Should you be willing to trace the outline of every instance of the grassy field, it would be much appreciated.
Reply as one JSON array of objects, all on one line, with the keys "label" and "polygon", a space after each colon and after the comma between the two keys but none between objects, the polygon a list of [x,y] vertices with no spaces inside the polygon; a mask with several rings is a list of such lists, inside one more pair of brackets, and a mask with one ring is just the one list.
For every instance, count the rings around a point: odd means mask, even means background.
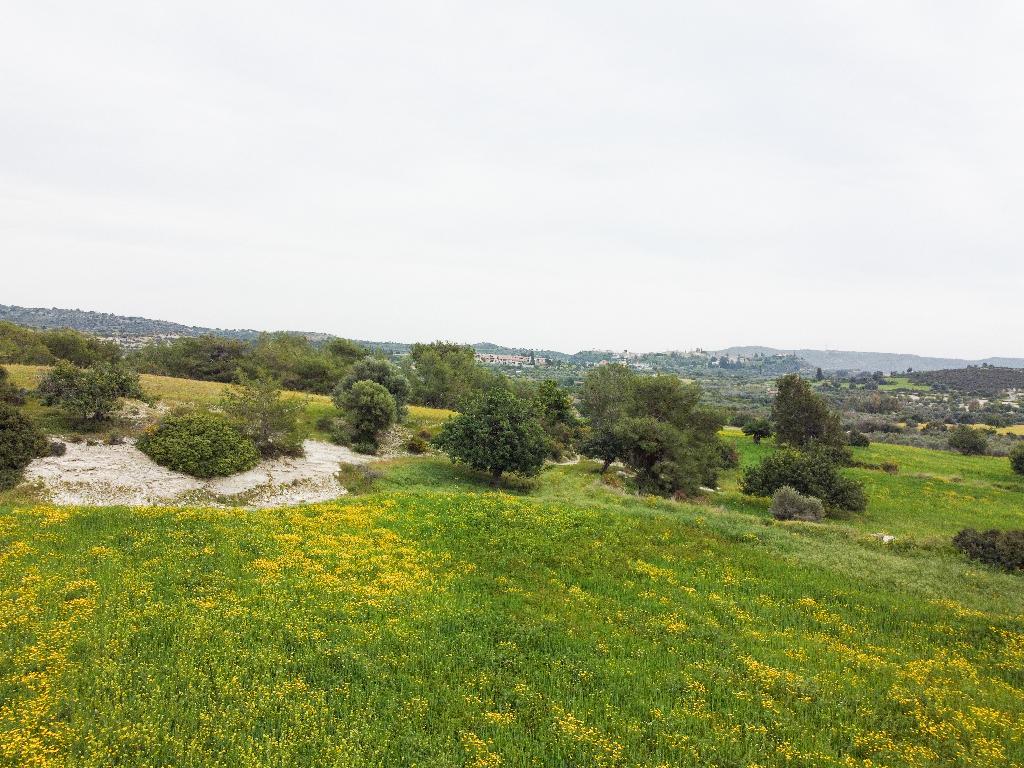
[{"label": "grassy field", "polygon": [[879,385],[879,390],[884,391],[897,391],[901,390],[923,392],[927,392],[933,390],[931,385],[915,383],[908,377],[887,377],[884,384]]},{"label": "grassy field", "polygon": [[[851,469],[868,483],[872,503],[866,516],[816,525],[773,521],[763,503],[741,496],[731,472],[715,502],[692,505],[631,496],[602,484],[592,463],[548,468],[537,480],[490,491],[479,477],[436,456],[388,463],[374,493],[347,501],[267,511],[20,507],[0,510],[0,764],[87,766],[645,766],[1009,766],[1024,763],[1024,591],[1021,579],[966,562],[948,543],[963,525],[1024,527],[1024,492],[1005,462],[895,446],[874,446],[857,452],[861,462],[897,461],[900,474]],[[748,464],[773,448],[727,433]],[[871,533],[894,532],[897,542],[884,546]]]},{"label": "grassy field", "polygon": [[[229,384],[142,374],[140,380],[144,393],[158,403],[172,408],[184,405],[214,406],[218,403]],[[326,440],[329,436],[316,426],[321,417],[333,415],[336,410],[329,396],[287,391],[284,396],[301,400],[306,404],[299,422],[307,436]],[[412,432],[425,431],[434,435],[443,423],[454,412],[410,405],[406,426]],[[69,425],[58,410],[30,402],[26,409],[49,433],[61,433],[80,430],[80,425]],[[48,369],[46,366],[7,364],[12,382],[18,386],[33,389]],[[113,425],[104,425],[102,430],[128,434],[139,431],[141,425],[121,420]]]}]

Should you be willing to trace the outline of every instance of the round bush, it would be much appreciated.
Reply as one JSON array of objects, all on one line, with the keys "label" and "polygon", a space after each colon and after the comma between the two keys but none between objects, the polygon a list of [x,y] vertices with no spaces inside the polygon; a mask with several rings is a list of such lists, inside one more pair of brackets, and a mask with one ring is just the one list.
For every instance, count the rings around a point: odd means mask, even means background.
[{"label": "round bush", "polygon": [[822,503],[819,499],[812,496],[803,495],[790,486],[783,486],[774,493],[771,509],[772,514],[777,520],[820,521],[824,516],[824,508]]},{"label": "round bush", "polygon": [[198,412],[168,415],[155,427],[149,430],[139,439],[137,446],[156,463],[176,471],[203,478],[229,475],[251,469],[259,460],[259,454],[252,440],[245,437],[224,418],[215,414]]},{"label": "round bush", "polygon": [[0,489],[12,487],[20,481],[22,470],[35,458],[46,454],[48,445],[45,438],[32,422],[13,407],[5,403],[0,403]]},{"label": "round bush", "polygon": [[1020,443],[1013,447],[1009,453],[1009,458],[1013,471],[1020,475],[1024,475],[1024,443]]}]

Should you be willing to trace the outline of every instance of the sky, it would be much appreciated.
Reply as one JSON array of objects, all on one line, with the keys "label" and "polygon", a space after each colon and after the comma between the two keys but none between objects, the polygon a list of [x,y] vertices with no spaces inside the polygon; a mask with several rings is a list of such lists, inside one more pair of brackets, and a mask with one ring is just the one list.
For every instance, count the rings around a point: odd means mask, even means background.
[{"label": "sky", "polygon": [[1024,45],[1024,2],[694,1],[345,2],[51,2],[5,3],[0,31],[0,303],[90,309],[217,327],[317,330],[360,339],[484,341],[546,349],[714,349],[736,344],[905,352],[963,357],[1024,356]]}]

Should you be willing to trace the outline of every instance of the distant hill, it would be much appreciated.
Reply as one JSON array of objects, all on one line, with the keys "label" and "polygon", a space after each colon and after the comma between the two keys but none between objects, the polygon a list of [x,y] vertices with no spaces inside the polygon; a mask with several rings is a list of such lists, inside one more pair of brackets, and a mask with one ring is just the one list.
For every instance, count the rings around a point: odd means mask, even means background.
[{"label": "distant hill", "polygon": [[820,367],[825,370],[889,371],[905,371],[909,368],[919,371],[926,371],[950,369],[960,369],[984,364],[1008,368],[1024,368],[1024,358],[988,358],[980,360],[928,357],[911,354],[893,353],[803,349],[786,350],[757,346],[737,346],[711,353],[738,356],[793,354],[815,367]]},{"label": "distant hill", "polygon": [[[252,329],[227,329],[185,325],[176,322],[74,309],[54,308],[31,308],[0,304],[0,320],[28,327],[45,329],[68,328],[119,340],[141,339],[140,344],[153,337],[213,335],[244,340],[256,339],[260,332]],[[1024,358],[987,358],[983,360],[926,357],[910,354],[807,349],[785,350],[760,346],[735,346],[706,354],[748,357],[756,356],[793,355],[805,361],[809,366],[832,370],[871,371],[904,371],[911,367],[916,371],[959,369],[985,364],[1005,368],[1024,368]],[[496,354],[524,354],[529,352],[552,359],[581,363],[594,363],[607,356],[608,352],[584,351],[571,354],[553,350],[536,350],[503,346],[487,342],[478,342],[471,345],[477,352]],[[355,340],[361,345],[369,349],[395,354],[407,353],[412,343],[387,341]],[[333,338],[331,334],[308,331],[285,331],[303,336],[318,344]]]}]

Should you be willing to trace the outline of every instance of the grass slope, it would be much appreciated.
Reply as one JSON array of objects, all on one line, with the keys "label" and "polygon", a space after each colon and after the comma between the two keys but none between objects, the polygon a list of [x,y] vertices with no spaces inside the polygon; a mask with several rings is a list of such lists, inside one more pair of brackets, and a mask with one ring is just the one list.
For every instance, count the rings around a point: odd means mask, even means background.
[{"label": "grass slope", "polygon": [[[187,405],[213,406],[218,403],[229,385],[221,383],[142,374],[140,380],[143,391],[155,401],[170,408]],[[329,396],[287,391],[284,396],[302,400],[305,405],[300,421],[303,432],[309,436],[326,440],[329,436],[317,428],[317,423],[322,417],[332,415],[337,411]],[[425,430],[434,434],[446,419],[452,415],[451,411],[410,405],[406,426],[413,432]],[[58,409],[46,407],[31,401],[25,410],[49,432],[58,433],[79,429],[81,425],[68,424]],[[6,364],[11,380],[15,385],[33,390],[47,370],[48,366]],[[115,424],[114,430],[120,432],[138,431],[139,425]],[[110,429],[110,425],[102,425],[102,429]]]},{"label": "grass slope", "polygon": [[[861,452],[861,460],[895,458],[903,467],[900,476],[855,469],[871,483],[872,507],[866,518],[820,524],[776,523],[762,504],[739,496],[729,475],[721,507],[632,497],[601,485],[591,464],[550,468],[536,482],[480,493],[479,477],[437,458],[395,460],[372,495],[333,503],[269,511],[25,507],[0,510],[0,762],[13,765],[356,766],[1007,766],[1024,762],[1024,592],[1019,578],[966,563],[948,544],[948,534],[963,524],[1022,523],[1019,489],[1007,489],[1003,463],[886,445]],[[732,437],[749,463],[771,449]],[[896,546],[884,546],[869,534],[877,526],[901,534]]]}]

